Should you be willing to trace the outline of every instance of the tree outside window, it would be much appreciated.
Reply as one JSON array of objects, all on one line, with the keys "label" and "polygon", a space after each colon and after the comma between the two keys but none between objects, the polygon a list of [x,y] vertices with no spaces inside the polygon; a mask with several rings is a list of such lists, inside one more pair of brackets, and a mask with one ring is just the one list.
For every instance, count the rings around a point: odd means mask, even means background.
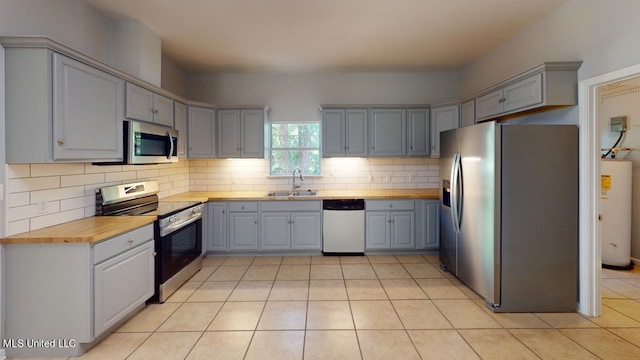
[{"label": "tree outside window", "polygon": [[270,154],[270,175],[276,176],[281,175],[290,175],[295,168],[299,167],[304,175],[320,175],[320,123],[272,123],[270,129],[271,129]]}]

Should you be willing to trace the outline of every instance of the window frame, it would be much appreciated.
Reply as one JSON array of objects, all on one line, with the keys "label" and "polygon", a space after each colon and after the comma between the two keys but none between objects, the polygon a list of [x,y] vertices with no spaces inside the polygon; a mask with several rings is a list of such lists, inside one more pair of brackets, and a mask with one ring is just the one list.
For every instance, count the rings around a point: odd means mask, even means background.
[{"label": "window frame", "polygon": [[[322,121],[300,121],[298,122],[272,122],[268,123],[267,131],[268,133],[267,137],[268,145],[269,177],[274,178],[290,177],[292,174],[273,174],[273,161],[274,160],[273,153],[274,150],[292,150],[296,151],[313,150],[318,150],[318,174],[302,173],[306,177],[322,177]],[[273,134],[272,136],[273,126],[282,125],[306,125],[309,124],[318,125],[318,147],[274,147],[273,144]]]}]

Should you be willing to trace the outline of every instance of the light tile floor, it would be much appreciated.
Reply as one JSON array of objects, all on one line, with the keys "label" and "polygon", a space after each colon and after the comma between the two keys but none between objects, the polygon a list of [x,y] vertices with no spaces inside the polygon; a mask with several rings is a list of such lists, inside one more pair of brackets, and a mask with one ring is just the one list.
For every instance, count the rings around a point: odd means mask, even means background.
[{"label": "light tile floor", "polygon": [[630,271],[602,270],[603,317],[587,318],[575,313],[531,313],[497,314],[490,312],[475,294],[451,276],[439,270],[437,255],[361,256],[360,257],[207,257],[202,270],[176,292],[166,303],[150,305],[82,357],[88,359],[340,359],[640,359],[640,268]]}]

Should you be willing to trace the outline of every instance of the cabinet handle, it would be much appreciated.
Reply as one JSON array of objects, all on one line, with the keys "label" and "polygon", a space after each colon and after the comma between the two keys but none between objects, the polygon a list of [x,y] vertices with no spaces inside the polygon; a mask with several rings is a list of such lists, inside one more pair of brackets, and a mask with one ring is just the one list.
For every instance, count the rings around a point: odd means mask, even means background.
[{"label": "cabinet handle", "polygon": [[389,204],[389,208],[393,208],[393,204]]},{"label": "cabinet handle", "polygon": [[132,245],[134,241],[133,239],[129,239],[127,242],[130,244],[128,245]]},{"label": "cabinet handle", "polygon": [[64,139],[60,139],[56,141],[58,142],[57,143],[60,145],[64,145],[65,141]]},{"label": "cabinet handle", "polygon": [[245,206],[241,206],[241,209],[244,210],[245,208]]},{"label": "cabinet handle", "polygon": [[154,251],[152,255],[155,257],[156,255],[157,257],[157,252]]},{"label": "cabinet handle", "polygon": [[254,224],[258,225],[256,224],[258,224],[257,220],[254,220]]},{"label": "cabinet handle", "polygon": [[394,219],[390,222],[395,223],[395,219]]}]

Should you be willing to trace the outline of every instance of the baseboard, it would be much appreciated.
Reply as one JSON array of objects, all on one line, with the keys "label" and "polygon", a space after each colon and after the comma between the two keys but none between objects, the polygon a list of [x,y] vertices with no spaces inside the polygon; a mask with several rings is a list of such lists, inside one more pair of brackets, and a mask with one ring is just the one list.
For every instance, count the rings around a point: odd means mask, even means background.
[{"label": "baseboard", "polygon": [[640,259],[634,258],[632,256],[631,260],[635,265],[640,266]]}]

